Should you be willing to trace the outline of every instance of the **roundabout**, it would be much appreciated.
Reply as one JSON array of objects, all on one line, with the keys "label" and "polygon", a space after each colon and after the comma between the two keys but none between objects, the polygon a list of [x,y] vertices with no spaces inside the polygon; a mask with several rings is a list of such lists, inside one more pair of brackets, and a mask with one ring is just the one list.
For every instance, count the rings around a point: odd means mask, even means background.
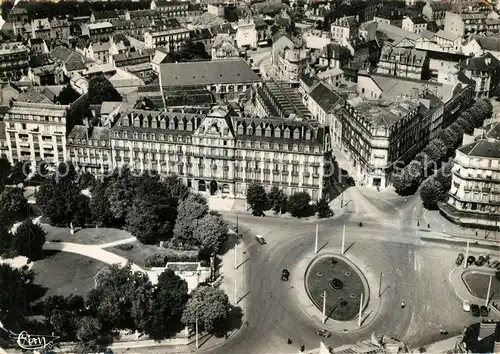
[{"label": "roundabout", "polygon": [[[323,255],[314,259],[307,268],[305,274],[304,281],[307,294],[318,310],[323,311],[323,302],[325,305],[325,314],[328,319],[345,322],[354,320],[358,318],[361,300],[363,301],[362,308],[366,306],[369,298],[367,281],[362,273],[354,264],[344,257],[335,255]],[[326,301],[323,300],[326,294]]]}]

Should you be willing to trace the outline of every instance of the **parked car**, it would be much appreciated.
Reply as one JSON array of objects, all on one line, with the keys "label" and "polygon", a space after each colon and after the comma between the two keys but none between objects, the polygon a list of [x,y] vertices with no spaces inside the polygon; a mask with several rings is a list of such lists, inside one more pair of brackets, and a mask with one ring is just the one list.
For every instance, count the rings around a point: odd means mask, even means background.
[{"label": "parked car", "polygon": [[255,240],[261,245],[267,244],[266,243],[266,242],[264,238],[262,236],[258,235],[256,237],[255,235]]},{"label": "parked car", "polygon": [[500,266],[500,262],[497,260],[493,261],[492,263],[490,263],[489,267],[492,268],[498,268]]},{"label": "parked car", "polygon": [[353,177],[349,176],[348,176],[346,180],[349,186],[355,186],[355,181]]},{"label": "parked car", "polygon": [[329,338],[331,335],[332,334],[328,331],[323,329],[317,329],[316,332],[317,335],[320,336],[324,337],[325,338]]},{"label": "parked car", "polygon": [[463,310],[466,312],[470,312],[471,308],[471,304],[470,301],[466,300],[464,300],[463,303]]},{"label": "parked car", "polygon": [[476,259],[475,258],[474,256],[468,256],[467,261],[467,265],[470,265],[474,263]]},{"label": "parked car", "polygon": [[483,305],[480,308],[480,315],[483,317],[488,317],[489,313],[489,310],[487,306]]},{"label": "parked car", "polygon": [[456,262],[455,262],[457,266],[459,266],[463,263],[464,257],[463,253],[459,253],[456,259]]},{"label": "parked car", "polygon": [[477,259],[474,264],[477,266],[483,266],[486,261],[486,259],[484,255],[480,255]]},{"label": "parked car", "polygon": [[288,281],[290,273],[287,269],[283,269],[282,271],[281,278],[282,281]]},{"label": "parked car", "polygon": [[470,313],[475,317],[479,317],[480,315],[480,309],[478,305],[476,304],[471,304],[470,307]]}]

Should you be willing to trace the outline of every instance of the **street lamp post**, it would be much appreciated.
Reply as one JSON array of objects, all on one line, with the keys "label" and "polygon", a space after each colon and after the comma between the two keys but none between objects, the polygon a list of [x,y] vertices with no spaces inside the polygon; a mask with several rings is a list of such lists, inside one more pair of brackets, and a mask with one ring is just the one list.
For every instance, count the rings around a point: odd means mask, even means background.
[{"label": "street lamp post", "polygon": [[323,307],[322,318],[322,322],[325,323],[326,321],[326,291],[324,291],[323,294]]},{"label": "street lamp post", "polygon": [[492,281],[493,275],[490,275],[488,288],[487,295],[485,302],[485,306],[488,306],[490,295]]},{"label": "street lamp post", "polygon": [[345,250],[345,223],[343,226],[342,244],[341,254],[343,255]]},{"label": "street lamp post", "polygon": [[469,251],[469,249],[470,241],[467,241],[466,253],[464,263],[464,268],[468,267],[467,266],[467,262]]},{"label": "street lamp post", "polygon": [[381,293],[382,281],[383,274],[381,271],[380,275],[379,284],[379,298],[381,297]]},{"label": "street lamp post", "polygon": [[238,239],[240,235],[239,234],[239,214],[237,214],[236,217],[236,231],[237,237]]},{"label": "street lamp post", "polygon": [[195,328],[196,336],[196,349],[199,349],[199,340],[198,323],[198,316],[196,316]]},{"label": "street lamp post", "polygon": [[361,293],[360,304],[359,310],[358,323],[358,327],[361,327],[362,314],[363,304],[363,293]]},{"label": "street lamp post", "polygon": [[237,243],[235,243],[234,248],[234,268],[236,271],[237,267]]},{"label": "street lamp post", "polygon": [[316,227],[315,242],[315,254],[317,254],[318,250],[318,236],[319,230],[319,226],[317,223]]}]

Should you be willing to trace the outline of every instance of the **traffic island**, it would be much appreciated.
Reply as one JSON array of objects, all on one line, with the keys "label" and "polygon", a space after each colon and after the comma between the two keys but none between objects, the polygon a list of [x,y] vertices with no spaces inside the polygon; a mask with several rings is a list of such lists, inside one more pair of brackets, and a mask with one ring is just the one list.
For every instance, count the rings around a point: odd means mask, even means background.
[{"label": "traffic island", "polygon": [[466,269],[462,274],[462,280],[470,293],[475,297],[482,300],[486,300],[488,293],[488,288],[490,284],[490,277],[492,277],[491,281],[490,296],[490,301],[500,301],[500,281],[495,278],[494,271],[490,271],[479,269]]},{"label": "traffic island", "polygon": [[353,266],[349,265],[347,259],[336,256],[323,256],[315,260],[309,267],[305,276],[306,290],[308,295],[311,300],[320,311],[323,311],[323,304],[325,304],[325,314],[327,318],[339,321],[351,321],[357,318],[359,314],[361,300],[363,309],[369,299],[368,298],[367,283],[362,273]]}]

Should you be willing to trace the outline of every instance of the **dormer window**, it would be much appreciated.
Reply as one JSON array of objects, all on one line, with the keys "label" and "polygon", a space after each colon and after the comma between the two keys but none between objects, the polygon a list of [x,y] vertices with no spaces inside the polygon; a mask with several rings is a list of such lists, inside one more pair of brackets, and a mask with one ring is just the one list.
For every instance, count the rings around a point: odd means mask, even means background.
[{"label": "dormer window", "polygon": [[248,126],[247,129],[247,130],[246,134],[249,135],[253,135],[253,128],[252,126]]},{"label": "dormer window", "polygon": [[268,126],[265,130],[265,136],[267,137],[271,137],[271,130]]},{"label": "dormer window", "polygon": [[228,132],[229,130],[226,126],[223,130],[223,135],[226,136],[228,135]]},{"label": "dormer window", "polygon": [[275,128],[275,132],[274,133],[276,138],[281,138],[281,132],[279,128]]},{"label": "dormer window", "polygon": [[243,135],[244,133],[244,129],[242,125],[239,125],[238,128],[238,135]]},{"label": "dormer window", "polygon": [[256,136],[262,136],[262,129],[259,125],[256,129]]},{"label": "dormer window", "polygon": [[191,121],[188,121],[186,125],[187,132],[188,131],[192,131],[193,129],[193,125]]},{"label": "dormer window", "polygon": [[82,141],[83,146],[84,145],[86,144],[86,140],[84,138]]},{"label": "dormer window", "polygon": [[133,137],[134,139],[138,139],[139,137],[138,133],[134,133]]},{"label": "dormer window", "polygon": [[166,124],[165,120],[161,120],[160,123],[160,128],[162,129],[166,129]]},{"label": "dormer window", "polygon": [[71,144],[73,143],[73,139],[69,139],[68,141],[70,145]]},{"label": "dormer window", "polygon": [[179,123],[179,130],[183,130],[181,131],[185,130],[185,124],[183,120],[182,119]]},{"label": "dormer window", "polygon": [[175,121],[172,119],[169,124],[169,129],[171,130],[175,130]]},{"label": "dormer window", "polygon": [[299,128],[298,128],[294,130],[293,137],[295,139],[299,139],[300,135],[299,130]]},{"label": "dormer window", "polygon": [[289,139],[290,137],[290,132],[289,128],[286,128],[284,132],[284,138]]},{"label": "dormer window", "polygon": [[147,140],[147,134],[143,133],[142,136],[142,140]]},{"label": "dormer window", "polygon": [[151,140],[156,140],[156,138],[155,134],[151,134]]},{"label": "dormer window", "polygon": [[140,127],[140,120],[137,116],[134,120],[134,127]]},{"label": "dormer window", "polygon": [[305,134],[305,136],[306,140],[310,140],[311,138],[311,133],[308,129]]},{"label": "dormer window", "polygon": [[123,138],[127,138],[128,135],[127,132],[123,132],[122,135]]}]

